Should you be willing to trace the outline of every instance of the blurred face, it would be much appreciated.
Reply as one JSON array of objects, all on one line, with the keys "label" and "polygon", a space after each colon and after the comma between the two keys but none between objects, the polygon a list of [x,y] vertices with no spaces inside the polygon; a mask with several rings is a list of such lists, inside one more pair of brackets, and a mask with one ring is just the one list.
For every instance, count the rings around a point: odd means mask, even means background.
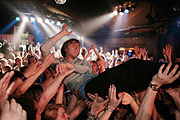
[{"label": "blurred face", "polygon": [[58,114],[56,120],[68,120],[69,119],[69,115],[66,113],[64,108],[63,107],[59,107],[58,112]]},{"label": "blurred face", "polygon": [[20,59],[16,59],[16,64],[21,65],[21,60]]},{"label": "blurred face", "polygon": [[33,57],[30,58],[30,63],[35,63],[36,61],[37,60]]},{"label": "blurred face", "polygon": [[94,74],[98,74],[99,73],[99,69],[97,64],[93,62],[90,62],[90,64],[92,68],[92,73]]},{"label": "blurred face", "polygon": [[73,42],[69,44],[67,48],[65,49],[66,53],[66,59],[68,57],[72,59],[74,59],[79,55],[80,49],[80,44],[78,42],[74,41]]}]

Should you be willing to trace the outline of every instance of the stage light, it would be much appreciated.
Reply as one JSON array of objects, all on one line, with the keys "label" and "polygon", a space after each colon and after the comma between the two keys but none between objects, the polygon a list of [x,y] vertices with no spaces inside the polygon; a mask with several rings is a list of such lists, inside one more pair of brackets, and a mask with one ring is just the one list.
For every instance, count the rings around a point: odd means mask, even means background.
[{"label": "stage light", "polygon": [[42,18],[39,18],[38,16],[37,20],[38,22],[42,22]]},{"label": "stage light", "polygon": [[125,14],[122,12],[119,13],[121,16]]},{"label": "stage light", "polygon": [[118,15],[118,12],[115,10],[113,13],[114,16]]},{"label": "stage light", "polygon": [[55,0],[56,4],[64,4],[66,1],[67,0]]},{"label": "stage light", "polygon": [[58,21],[56,24],[56,25],[60,26],[62,24]]},{"label": "stage light", "polygon": [[20,17],[16,17],[16,21],[20,21]]},{"label": "stage light", "polygon": [[47,19],[45,19],[45,23],[49,23],[49,20]]},{"label": "stage light", "polygon": [[23,17],[23,21],[26,22],[30,21],[29,20],[28,17]]},{"label": "stage light", "polygon": [[127,10],[126,8],[124,11],[125,14],[128,14],[129,12],[128,8]]},{"label": "stage light", "polygon": [[51,24],[55,24],[55,21],[51,21]]},{"label": "stage light", "polygon": [[33,22],[35,22],[35,18],[34,17],[30,17],[30,21]]}]

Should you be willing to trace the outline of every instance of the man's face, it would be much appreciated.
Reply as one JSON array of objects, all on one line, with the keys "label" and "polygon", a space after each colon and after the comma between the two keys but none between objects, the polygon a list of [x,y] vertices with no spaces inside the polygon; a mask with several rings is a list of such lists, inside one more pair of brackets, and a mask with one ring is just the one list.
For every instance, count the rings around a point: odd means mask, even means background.
[{"label": "man's face", "polygon": [[74,41],[73,42],[69,44],[67,48],[65,49],[66,53],[66,57],[70,57],[70,58],[74,59],[79,55],[80,49],[80,44],[78,42]]}]

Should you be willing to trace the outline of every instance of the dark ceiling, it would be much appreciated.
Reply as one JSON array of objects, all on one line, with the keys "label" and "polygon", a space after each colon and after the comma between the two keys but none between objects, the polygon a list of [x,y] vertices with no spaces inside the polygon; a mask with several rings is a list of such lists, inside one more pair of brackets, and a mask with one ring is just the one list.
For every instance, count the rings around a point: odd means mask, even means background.
[{"label": "dark ceiling", "polygon": [[[54,0],[1,0],[0,4],[1,10],[0,8],[1,19],[0,28],[4,27],[6,25],[16,16],[18,16],[14,13],[22,13],[31,15],[35,14],[39,14],[43,15],[44,14],[47,16],[53,17],[57,17],[59,14],[57,13],[59,13],[64,16],[68,19],[70,18],[72,20],[76,22],[74,23],[80,23],[88,20],[94,17],[99,16],[103,14],[108,13],[113,11],[113,6],[120,3],[127,1],[128,0],[66,0],[66,4],[60,5],[56,4]],[[149,13],[151,13],[150,6],[152,5],[153,10],[154,14],[154,19],[158,20],[166,18],[173,18],[178,16],[179,15],[180,7],[180,0],[135,0],[137,3],[141,1],[145,2],[148,7],[140,6],[140,5],[137,7],[142,7],[148,9]]]}]

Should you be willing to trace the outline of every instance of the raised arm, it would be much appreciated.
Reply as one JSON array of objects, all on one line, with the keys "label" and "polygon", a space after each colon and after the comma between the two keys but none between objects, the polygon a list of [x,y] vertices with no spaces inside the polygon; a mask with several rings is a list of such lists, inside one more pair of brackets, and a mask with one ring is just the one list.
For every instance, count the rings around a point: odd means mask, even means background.
[{"label": "raised arm", "polygon": [[74,72],[74,70],[70,70],[68,71],[63,75],[58,75],[54,80],[54,81],[49,84],[44,90],[39,101],[38,102],[39,107],[40,105],[40,109],[38,110],[40,114],[43,112],[48,103],[51,99],[56,93],[60,85],[65,77],[73,72]]},{"label": "raised arm", "polygon": [[178,65],[175,66],[173,70],[169,73],[169,70],[171,66],[171,64],[168,64],[168,65],[164,71],[163,73],[162,71],[164,67],[164,65],[161,66],[157,74],[153,77],[151,82],[148,88],[147,89],[146,93],[141,103],[138,113],[136,117],[136,120],[150,120],[151,118],[154,106],[154,102],[157,92],[158,88],[165,84],[167,84],[171,83],[177,79],[180,75],[180,71],[179,70],[177,74],[175,74],[178,68]]},{"label": "raised arm", "polygon": [[41,46],[41,50],[44,58],[45,57],[48,56],[50,53],[50,49],[55,45],[56,45],[57,42],[64,37],[64,36],[69,35],[73,32],[71,30],[70,32],[67,24],[64,24],[62,28],[62,31],[61,31],[51,38],[49,40],[45,41],[45,43]]},{"label": "raised arm", "polygon": [[137,115],[137,114],[139,107],[134,99],[130,94],[126,93],[122,92],[124,93],[118,94],[118,97],[120,95],[121,97],[121,94],[124,94],[122,100],[122,104],[124,105],[128,105],[128,103],[131,107],[135,115]]},{"label": "raised arm", "polygon": [[29,66],[27,70],[24,72],[24,76],[25,75],[27,79],[25,80],[23,84],[18,87],[15,93],[15,96],[19,96],[25,93],[27,90],[35,81],[39,76],[40,75],[44,72],[46,68],[50,66],[50,65],[55,59],[51,53],[49,56],[48,55],[42,63],[42,61],[38,61],[35,63]]},{"label": "raised arm", "polygon": [[108,120],[114,110],[120,103],[122,99],[123,95],[123,93],[119,98],[118,100],[116,97],[116,88],[113,84],[111,87],[110,85],[109,92],[109,103],[107,107],[107,108],[103,114],[100,118],[99,120]]}]

